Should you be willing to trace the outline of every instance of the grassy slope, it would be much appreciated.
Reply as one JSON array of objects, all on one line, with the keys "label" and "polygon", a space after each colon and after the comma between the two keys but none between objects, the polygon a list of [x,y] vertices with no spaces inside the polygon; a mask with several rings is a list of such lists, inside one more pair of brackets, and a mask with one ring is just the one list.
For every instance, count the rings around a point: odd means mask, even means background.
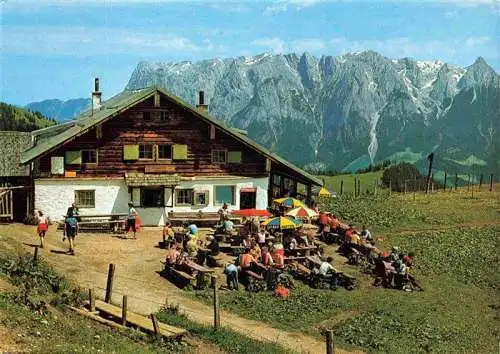
[{"label": "grassy slope", "polygon": [[0,103],[0,130],[30,131],[51,126],[57,123],[53,120],[45,117],[37,112],[31,112],[15,106],[1,102]]},{"label": "grassy slope", "polygon": [[383,171],[378,171],[376,172],[372,172],[360,174],[351,174],[332,176],[319,176],[320,179],[324,179],[326,187],[331,191],[335,191],[339,194],[341,189],[340,187],[342,179],[344,183],[343,188],[344,193],[350,194],[354,193],[354,179],[359,177],[361,184],[361,189],[363,194],[367,189],[371,192],[373,191],[375,183],[381,178]]},{"label": "grassy slope", "polygon": [[[358,268],[344,266],[361,281],[360,288],[352,292],[341,289],[335,292],[311,289],[299,283],[289,299],[284,301],[274,298],[268,294],[222,293],[220,306],[250,318],[265,321],[282,328],[308,332],[317,336],[321,327],[334,328],[337,343],[341,346],[358,346],[371,351],[400,353],[429,351],[444,352],[469,352],[486,353],[493,352],[497,346],[499,322],[498,297],[500,278],[497,271],[500,265],[496,250],[500,246],[498,238],[500,227],[462,228],[457,226],[464,222],[493,223],[498,221],[499,198],[497,193],[482,192],[476,200],[465,193],[436,193],[432,195],[418,195],[414,203],[413,196],[394,195],[389,198],[336,198],[329,205],[340,215],[346,215],[350,221],[366,222],[373,230],[384,232],[382,244],[387,247],[397,244],[407,250],[415,250],[417,265],[412,271],[423,285],[426,291],[412,293],[372,287],[370,276],[360,274]],[[450,227],[443,231],[411,232],[406,231]],[[198,297],[210,302],[211,293],[199,293]],[[380,219],[384,222],[380,226],[375,222]]]}]

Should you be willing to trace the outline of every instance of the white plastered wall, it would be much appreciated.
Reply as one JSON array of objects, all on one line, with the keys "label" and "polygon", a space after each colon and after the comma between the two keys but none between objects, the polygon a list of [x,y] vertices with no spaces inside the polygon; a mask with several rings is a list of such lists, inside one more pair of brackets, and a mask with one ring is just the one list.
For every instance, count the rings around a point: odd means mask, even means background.
[{"label": "white plastered wall", "polygon": [[[41,210],[52,220],[60,220],[69,206],[73,203],[76,190],[95,190],[95,208],[80,208],[81,214],[96,214],[127,213],[127,204],[131,197],[124,179],[106,179],[94,180],[76,179],[41,179],[35,181],[35,210]],[[235,186],[235,204],[228,207],[232,210],[239,210],[240,200],[240,189],[245,188],[256,188],[256,209],[266,209],[268,205],[268,177],[256,178],[234,177],[235,178],[205,179],[199,179],[188,181],[181,181],[177,188],[191,188],[196,191],[209,191],[209,201],[207,206],[200,207],[196,206],[175,206],[175,192],[174,196],[173,207],[157,208],[146,208],[136,207],[143,225],[151,226],[164,225],[169,211],[186,212],[200,211],[205,212],[217,212],[221,205],[215,205],[215,185]]]}]

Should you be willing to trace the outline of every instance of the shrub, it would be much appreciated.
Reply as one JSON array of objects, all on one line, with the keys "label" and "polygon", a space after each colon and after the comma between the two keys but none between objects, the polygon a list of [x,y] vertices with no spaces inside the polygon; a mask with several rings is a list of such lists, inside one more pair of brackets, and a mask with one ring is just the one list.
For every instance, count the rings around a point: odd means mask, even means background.
[{"label": "shrub", "polygon": [[390,187],[392,191],[401,192],[405,190],[405,183],[407,184],[408,190],[421,190],[424,188],[426,181],[426,176],[423,176],[415,166],[411,164],[407,163],[396,164],[385,169],[381,179],[384,186],[388,188]]}]

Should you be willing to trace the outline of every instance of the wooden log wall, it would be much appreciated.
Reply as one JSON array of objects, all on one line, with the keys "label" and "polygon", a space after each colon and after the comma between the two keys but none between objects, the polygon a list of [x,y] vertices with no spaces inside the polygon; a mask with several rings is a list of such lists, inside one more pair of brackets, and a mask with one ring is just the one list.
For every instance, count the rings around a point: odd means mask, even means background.
[{"label": "wooden log wall", "polygon": [[[226,133],[216,129],[215,139],[210,139],[210,124],[184,109],[162,95],[160,108],[153,107],[153,98],[144,101],[104,123],[102,127],[102,138],[98,139],[96,129],[91,130],[49,154],[39,159],[37,166],[40,176],[50,172],[50,156],[65,156],[65,151],[87,149],[98,149],[98,163],[72,166],[64,166],[68,170],[77,170],[77,176],[99,177],[104,176],[123,176],[125,172],[145,172],[146,166],[151,171],[166,171],[162,173],[177,173],[183,176],[223,175],[264,176],[269,175],[266,171],[265,158],[253,150],[247,147]],[[183,161],[163,161],[147,160],[123,161],[123,145],[140,143],[157,144],[184,144],[188,146],[188,159]],[[242,151],[242,163],[221,165],[212,163],[212,149],[224,149],[228,151]],[[153,112],[165,112],[165,120],[155,119]],[[146,121],[143,117],[143,112],[149,112],[151,119]]]}]

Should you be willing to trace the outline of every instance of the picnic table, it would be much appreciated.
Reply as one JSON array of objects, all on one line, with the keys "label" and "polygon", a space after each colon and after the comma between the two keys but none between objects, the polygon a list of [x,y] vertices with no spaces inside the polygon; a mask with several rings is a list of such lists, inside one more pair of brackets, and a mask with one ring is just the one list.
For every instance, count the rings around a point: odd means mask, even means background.
[{"label": "picnic table", "polygon": [[323,261],[317,256],[306,256],[306,259],[311,263],[316,266],[320,267]]},{"label": "picnic table", "polygon": [[[124,232],[126,231],[126,221],[127,213],[112,213],[108,214],[83,214],[77,215],[78,221],[79,230],[84,231],[92,230],[107,231],[111,231],[115,233]],[[63,219],[59,223],[59,227],[63,229],[64,228],[66,215],[62,215]]]},{"label": "picnic table", "polygon": [[210,269],[200,265],[190,260],[189,260],[184,264],[189,268],[190,268],[192,272],[196,274],[196,288],[200,289],[204,288],[206,283],[203,277],[207,274],[216,272],[212,269]]}]

